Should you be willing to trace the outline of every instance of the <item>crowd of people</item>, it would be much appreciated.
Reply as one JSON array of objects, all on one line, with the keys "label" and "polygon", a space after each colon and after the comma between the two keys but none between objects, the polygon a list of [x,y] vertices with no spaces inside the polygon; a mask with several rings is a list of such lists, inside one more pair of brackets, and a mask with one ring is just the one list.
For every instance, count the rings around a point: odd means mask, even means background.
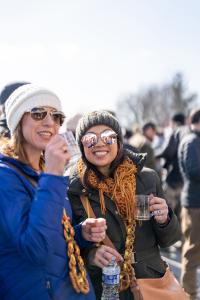
[{"label": "crowd of people", "polygon": [[[198,236],[198,224],[200,209],[198,198],[200,175],[200,108],[191,111],[187,125],[183,113],[177,113],[172,117],[171,130],[167,137],[157,133],[156,123],[148,122],[141,127],[136,126],[132,136],[125,140],[122,127],[115,114],[109,111],[101,110],[87,113],[76,118],[76,128],[71,128],[76,138],[82,157],[66,172],[70,158],[67,142],[59,132],[65,118],[59,97],[51,90],[26,82],[16,82],[6,85],[0,95],[1,114],[0,119],[0,191],[1,195],[0,210],[0,228],[1,232],[0,243],[0,300],[18,300],[77,299],[100,300],[102,292],[102,268],[108,265],[114,255],[120,266],[120,300],[135,300],[135,278],[163,278],[167,267],[161,256],[160,249],[169,247],[178,241],[181,243],[182,261],[181,284],[192,300],[198,299],[196,273],[199,265],[200,247]],[[139,194],[149,195],[151,218],[143,222],[136,220],[136,196]],[[94,212],[92,218],[88,207]],[[109,245],[105,242],[107,238],[111,241]]]}]

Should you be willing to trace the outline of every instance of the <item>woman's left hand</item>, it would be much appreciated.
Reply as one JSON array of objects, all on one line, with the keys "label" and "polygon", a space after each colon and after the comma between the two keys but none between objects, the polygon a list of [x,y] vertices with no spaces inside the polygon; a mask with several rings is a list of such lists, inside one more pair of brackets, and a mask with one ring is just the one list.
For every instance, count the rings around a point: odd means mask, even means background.
[{"label": "woman's left hand", "polygon": [[151,195],[150,196],[150,211],[153,215],[157,223],[162,224],[166,223],[168,219],[168,212],[169,214],[168,206],[165,199],[161,198]]},{"label": "woman's left hand", "polygon": [[84,238],[85,239],[89,241],[96,242],[100,242],[105,238],[106,234],[107,225],[106,224],[106,220],[102,218],[96,218],[98,219],[93,218],[89,218],[82,222],[82,234]]}]

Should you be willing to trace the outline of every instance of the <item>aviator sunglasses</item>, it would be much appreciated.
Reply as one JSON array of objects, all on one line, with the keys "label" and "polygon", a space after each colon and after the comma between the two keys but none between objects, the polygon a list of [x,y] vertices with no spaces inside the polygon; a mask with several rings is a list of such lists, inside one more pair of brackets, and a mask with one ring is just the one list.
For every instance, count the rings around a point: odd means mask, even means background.
[{"label": "aviator sunglasses", "polygon": [[86,133],[82,138],[81,141],[83,145],[84,146],[88,148],[94,147],[98,142],[100,137],[102,142],[106,145],[111,145],[115,143],[116,143],[117,139],[117,134],[112,130],[106,130],[101,133],[99,134],[101,135],[97,135],[94,133],[90,132]]},{"label": "aviator sunglasses", "polygon": [[50,115],[52,120],[57,124],[61,126],[63,124],[65,117],[64,113],[60,111],[50,111],[42,107],[37,107],[33,108],[29,111],[26,112],[30,113],[32,119],[36,121],[40,121],[45,119],[48,113]]}]

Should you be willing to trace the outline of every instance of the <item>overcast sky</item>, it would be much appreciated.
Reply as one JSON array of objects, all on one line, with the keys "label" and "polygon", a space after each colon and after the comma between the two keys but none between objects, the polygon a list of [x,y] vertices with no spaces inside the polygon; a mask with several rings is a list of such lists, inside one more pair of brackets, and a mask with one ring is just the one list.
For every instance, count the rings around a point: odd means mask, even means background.
[{"label": "overcast sky", "polygon": [[50,88],[59,95],[63,103],[65,114],[70,117],[77,112],[82,112],[90,110],[103,108],[108,109],[115,109],[116,101],[124,94],[137,92],[142,86],[146,87],[152,84],[160,84],[170,80],[177,71],[182,72],[185,76],[189,89],[193,92],[197,92],[200,96],[200,61],[199,57],[200,49],[200,1],[196,0],[97,0],[10,0],[0,0],[0,89],[9,82],[17,80],[26,80]]}]

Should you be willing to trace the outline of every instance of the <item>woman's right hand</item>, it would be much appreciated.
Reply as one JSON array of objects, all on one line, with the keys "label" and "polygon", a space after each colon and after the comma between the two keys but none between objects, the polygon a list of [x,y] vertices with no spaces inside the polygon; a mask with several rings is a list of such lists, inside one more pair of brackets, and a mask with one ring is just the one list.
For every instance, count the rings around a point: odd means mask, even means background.
[{"label": "woman's right hand", "polygon": [[67,144],[65,140],[61,135],[57,134],[58,135],[53,136],[49,142],[46,146],[45,151],[45,172],[48,173],[61,176],[63,175],[65,167],[71,158],[69,153],[67,150]]},{"label": "woman's right hand", "polygon": [[92,249],[89,254],[89,263],[92,265],[98,266],[98,267],[102,268],[107,266],[111,260],[113,256],[115,257],[117,262],[121,262],[123,261],[123,257],[114,249],[110,247],[105,245],[101,245],[101,246]]}]

